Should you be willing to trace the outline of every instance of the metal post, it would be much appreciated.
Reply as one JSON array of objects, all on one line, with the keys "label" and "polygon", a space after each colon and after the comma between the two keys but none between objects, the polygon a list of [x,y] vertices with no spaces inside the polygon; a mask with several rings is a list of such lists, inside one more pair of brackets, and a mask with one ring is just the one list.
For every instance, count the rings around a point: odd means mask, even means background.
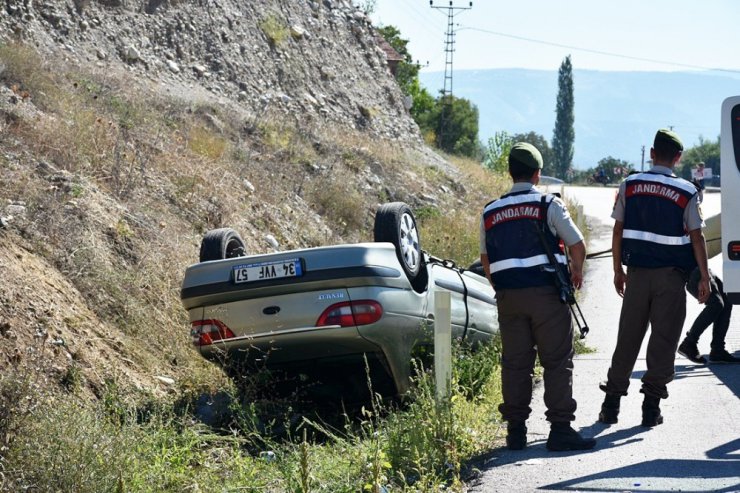
[{"label": "metal post", "polygon": [[440,404],[447,401],[451,384],[451,304],[450,292],[445,291],[437,291],[434,298],[435,304],[434,315],[435,319],[434,328],[435,335],[434,344],[434,364],[437,402]]}]

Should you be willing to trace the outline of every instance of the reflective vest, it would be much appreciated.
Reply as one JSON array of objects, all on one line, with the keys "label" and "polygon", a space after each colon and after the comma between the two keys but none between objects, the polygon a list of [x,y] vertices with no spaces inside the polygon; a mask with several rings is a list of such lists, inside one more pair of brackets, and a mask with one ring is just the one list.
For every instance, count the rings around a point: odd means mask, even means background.
[{"label": "reflective vest", "polygon": [[543,230],[544,237],[559,265],[567,273],[567,261],[557,236],[552,233],[547,225],[547,211],[555,195],[541,193],[535,190],[508,194],[486,205],[483,215],[486,247],[492,279],[496,289],[513,289],[540,286],[556,285],[554,274],[536,228]]},{"label": "reflective vest", "polygon": [[625,204],[624,227],[622,243],[622,261],[623,265],[649,268],[670,267],[678,267],[690,271],[696,264],[690,239],[684,223],[684,211],[690,201],[697,193],[696,187],[688,181],[672,176],[651,172],[633,174],[625,179]]}]

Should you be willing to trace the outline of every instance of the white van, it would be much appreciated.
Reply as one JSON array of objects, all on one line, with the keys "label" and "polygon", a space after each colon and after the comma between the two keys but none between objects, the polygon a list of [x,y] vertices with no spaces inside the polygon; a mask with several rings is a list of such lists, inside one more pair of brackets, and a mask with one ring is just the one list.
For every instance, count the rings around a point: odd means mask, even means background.
[{"label": "white van", "polygon": [[740,96],[726,98],[722,106],[721,137],[720,141],[721,149],[721,216],[724,290],[732,304],[740,304]]}]

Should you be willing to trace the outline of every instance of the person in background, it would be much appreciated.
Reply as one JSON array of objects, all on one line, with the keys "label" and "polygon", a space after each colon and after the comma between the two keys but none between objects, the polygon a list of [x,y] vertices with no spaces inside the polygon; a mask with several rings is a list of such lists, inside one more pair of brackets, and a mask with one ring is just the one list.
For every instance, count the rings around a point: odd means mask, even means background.
[{"label": "person in background", "polygon": [[599,386],[606,394],[598,420],[608,424],[617,423],[621,397],[626,395],[635,363],[649,324],[651,328],[646,357],[647,369],[642,378],[642,426],[651,427],[661,424],[660,400],[668,397],[667,385],[674,377],[675,355],[685,318],[686,306],[685,286],[689,275],[696,267],[699,272],[697,292],[699,301],[704,304],[710,294],[706,247],[702,230],[703,222],[698,205],[698,191],[692,183],[676,177],[673,171],[680,160],[683,148],[680,138],[672,130],[657,130],[650,153],[654,164],[648,172],[629,175],[620,186],[612,215],[615,220],[612,241],[614,284],[618,295],[623,297],[617,339],[606,381]]},{"label": "person in background", "polygon": [[[498,407],[507,425],[506,443],[510,450],[525,449],[527,441],[526,421],[531,413],[532,380],[537,354],[544,371],[544,400],[547,408],[546,415],[552,426],[545,446],[552,451],[586,450],[593,448],[596,442],[593,438],[584,438],[570,426],[575,417],[576,403],[572,396],[573,334],[569,306],[561,301],[553,272],[559,267],[568,276],[566,256],[560,245],[560,239],[567,245],[572,257],[570,279],[575,288],[581,288],[586,250],[582,234],[574,224],[563,202],[553,195],[540,192],[534,187],[539,181],[543,164],[540,152],[531,144],[520,142],[512,146],[508,159],[509,171],[514,183],[509,193],[485,205],[480,224],[480,245],[481,261],[486,276],[495,289],[502,346],[502,383],[503,403]],[[557,259],[558,266],[550,266],[545,244]]]},{"label": "person in background", "polygon": [[703,195],[705,188],[705,181],[704,177],[705,163],[703,162],[699,162],[693,178],[692,183],[695,185],[699,192],[699,202],[703,201]]},{"label": "person in background", "polygon": [[[711,291],[704,308],[696,318],[686,336],[678,348],[678,353],[693,362],[702,364],[706,363],[706,358],[699,353],[698,346],[698,341],[703,332],[707,329],[709,325],[713,325],[711,348],[709,355],[709,361],[713,363],[740,363],[740,358],[736,357],[728,352],[725,347],[725,340],[729,327],[732,310],[732,305],[728,300],[723,288],[723,284],[720,278],[710,271],[710,287]],[[697,267],[691,274],[686,289],[695,298],[699,298],[698,287],[701,274]]]},{"label": "person in background", "polygon": [[697,173],[696,182],[700,190],[703,191],[705,190],[705,178],[704,180],[705,163],[700,161],[697,165]]}]

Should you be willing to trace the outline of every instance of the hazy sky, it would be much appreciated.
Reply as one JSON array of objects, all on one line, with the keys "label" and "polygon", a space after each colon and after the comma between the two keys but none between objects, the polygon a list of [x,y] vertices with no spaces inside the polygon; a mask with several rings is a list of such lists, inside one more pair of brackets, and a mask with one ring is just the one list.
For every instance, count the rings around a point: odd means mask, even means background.
[{"label": "hazy sky", "polygon": [[[474,0],[472,10],[458,11],[454,21],[457,29],[453,69],[522,68],[557,70],[564,57],[570,54],[575,69],[630,71],[652,70],[671,71],[721,69],[740,77],[740,1],[736,0],[505,0]],[[376,24],[397,26],[408,40],[412,56],[422,64],[430,63],[424,71],[443,71],[445,67],[444,43],[447,26],[447,10],[431,9],[428,0],[377,0],[372,18]],[[450,0],[434,0],[434,6],[447,7]],[[468,1],[453,0],[453,6],[468,7]]]}]

